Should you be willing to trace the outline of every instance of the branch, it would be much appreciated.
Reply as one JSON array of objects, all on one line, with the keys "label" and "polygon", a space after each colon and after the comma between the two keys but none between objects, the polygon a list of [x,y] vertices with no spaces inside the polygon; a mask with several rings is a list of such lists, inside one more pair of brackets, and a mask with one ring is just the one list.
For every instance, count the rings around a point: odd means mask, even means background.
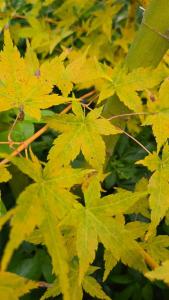
[{"label": "branch", "polygon": [[159,267],[158,263],[156,263],[156,262],[146,251],[142,249],[142,251],[145,263],[153,270],[158,267]]},{"label": "branch", "polygon": [[52,287],[52,284],[46,282],[40,281],[38,283],[39,288],[40,287],[48,288]]},{"label": "branch", "polygon": [[[32,136],[23,142],[21,142],[19,147],[12,152],[8,157],[8,158],[3,159],[0,163],[0,165],[3,165],[9,162],[12,158],[16,156],[25,149],[33,142],[38,138],[45,132],[48,130],[48,125],[46,125],[39,130]],[[89,97],[94,94],[95,94],[95,90],[92,90],[81,97],[80,99],[83,100]],[[72,104],[69,104],[67,107],[62,110],[60,114],[64,114],[68,112],[72,108]],[[8,144],[10,143],[8,142],[7,142]]]},{"label": "branch", "polygon": [[3,165],[9,162],[10,160],[11,159],[16,156],[25,149],[30,145],[28,144],[30,144],[43,134],[43,133],[47,131],[48,127],[46,124],[44,127],[43,127],[32,136],[23,142],[22,143],[17,149],[12,152],[8,158],[3,159],[0,163],[0,165]]},{"label": "branch", "polygon": [[139,31],[136,37],[129,50],[125,63],[130,71],[136,68],[141,67],[156,67],[159,63],[168,49],[169,47],[168,35],[169,23],[169,4],[168,0],[151,0],[149,5],[145,12],[141,26]]}]

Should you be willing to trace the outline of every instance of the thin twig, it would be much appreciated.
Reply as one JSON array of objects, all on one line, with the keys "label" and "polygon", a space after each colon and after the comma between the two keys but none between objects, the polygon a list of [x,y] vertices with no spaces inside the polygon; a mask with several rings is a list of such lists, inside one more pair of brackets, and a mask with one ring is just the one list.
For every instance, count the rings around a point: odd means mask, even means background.
[{"label": "thin twig", "polygon": [[[116,127],[119,129],[126,135],[134,141],[142,148],[149,154],[151,154],[151,153],[144,145],[131,135],[125,131],[123,130],[119,127]],[[92,109],[86,105],[84,104],[82,104],[84,107],[91,111],[92,111]],[[103,119],[105,119],[103,116],[99,116]],[[110,118],[108,119],[105,120],[108,120],[110,121]]]},{"label": "thin twig", "polygon": [[131,135],[125,131],[121,129],[125,135],[126,135],[136,143],[142,148],[149,154],[151,154],[151,153],[144,145]]},{"label": "thin twig", "polygon": [[159,266],[153,258],[143,249],[142,250],[142,251],[145,263],[153,270],[158,267],[159,267]]},{"label": "thin twig", "polygon": [[20,116],[20,110],[16,117],[8,133],[8,137],[9,147],[13,148],[13,141],[11,136],[14,129]]},{"label": "thin twig", "polygon": [[[10,158],[17,156],[20,152],[27,148],[29,144],[30,144],[43,134],[43,133],[47,131],[48,127],[48,125],[46,125],[43,127],[32,136],[22,143],[16,150],[11,153],[10,157],[6,158],[0,162],[0,166],[1,165],[8,163],[10,160]],[[138,140],[128,133],[120,128],[119,129],[123,131],[122,132],[134,141],[149,154],[151,154],[151,152],[141,143]],[[68,112],[71,109],[72,105],[70,104],[59,114],[64,114]],[[92,94],[94,94],[94,91],[92,91],[80,98],[83,99],[87,97]],[[91,111],[92,109],[85,104],[81,104],[85,107]],[[101,118],[105,119],[105,118],[101,116]]]},{"label": "thin twig", "polygon": [[50,18],[46,18],[48,17],[44,18],[45,21],[50,24],[58,25],[58,22]]},{"label": "thin twig", "polygon": [[16,14],[11,16],[13,20],[14,19],[24,19],[25,21],[26,17],[27,16]]},{"label": "thin twig", "polygon": [[168,34],[167,36],[168,32],[167,30],[167,34],[164,34],[157,29],[153,27],[144,21],[141,23],[144,25],[152,31],[157,34],[161,37],[169,42],[169,37]]},{"label": "thin twig", "polygon": [[86,105],[86,107],[89,107],[93,102],[95,100],[98,98],[98,94],[95,95],[95,96],[91,98],[91,99]]},{"label": "thin twig", "polygon": [[[12,152],[8,158],[3,159],[0,163],[0,165],[3,165],[9,162],[10,160],[11,159],[19,154],[25,149],[33,142],[38,138],[44,133],[48,130],[48,125],[45,125],[33,135],[29,138],[23,142],[21,142],[20,146]],[[71,110],[72,106],[70,103],[66,108],[64,108],[62,112],[59,114],[64,114]],[[81,99],[84,99],[95,93],[95,90],[93,90],[89,92],[81,97]]]},{"label": "thin twig", "polygon": [[[11,143],[10,141],[6,141],[4,142],[0,142],[0,146],[1,145],[5,144],[10,145]],[[23,142],[16,142],[12,141],[12,145],[13,144],[21,144]]]},{"label": "thin twig", "polygon": [[116,115],[114,115],[107,119],[110,121],[110,120],[115,119],[121,117],[131,116],[140,115],[147,115],[156,114],[154,113],[144,112],[141,112],[137,113],[128,113]]},{"label": "thin twig", "polygon": [[87,98],[88,98],[96,93],[96,90],[91,90],[91,91],[80,97],[80,99],[85,100]]},{"label": "thin twig", "polygon": [[48,288],[52,287],[52,284],[46,282],[40,281],[38,283],[39,288],[40,287]]},{"label": "thin twig", "polygon": [[32,136],[23,142],[22,143],[17,149],[12,152],[8,158],[3,159],[0,163],[0,165],[3,165],[9,162],[10,160],[11,159],[16,156],[26,148],[27,148],[29,144],[30,144],[43,134],[43,133],[47,131],[48,127],[48,125],[46,125],[39,130]]}]

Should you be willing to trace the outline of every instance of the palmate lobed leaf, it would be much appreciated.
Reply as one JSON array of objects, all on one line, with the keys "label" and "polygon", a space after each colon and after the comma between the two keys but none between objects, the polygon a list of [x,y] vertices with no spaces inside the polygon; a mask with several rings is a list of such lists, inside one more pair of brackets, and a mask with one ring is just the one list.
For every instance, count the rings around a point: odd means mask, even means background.
[{"label": "palmate lobed leaf", "polygon": [[[84,277],[82,283],[82,285],[79,285],[79,279],[78,281],[79,275],[79,267],[77,261],[72,261],[71,264],[69,276],[70,278],[70,288],[71,300],[82,300],[83,298],[83,290],[93,297],[97,297],[98,299],[109,300],[111,300],[110,299],[103,290],[101,286],[94,277],[90,276],[99,268],[92,266],[90,267]],[[58,282],[58,280],[55,280],[51,288],[47,290],[40,300],[44,300],[49,298],[58,296],[60,293],[60,288]]]},{"label": "palmate lobed leaf", "polygon": [[161,85],[159,92],[158,98],[153,101],[150,100],[148,103],[148,107],[149,109],[150,115],[146,117],[145,122],[144,120],[143,125],[152,125],[152,129],[157,143],[157,148],[159,153],[161,147],[165,144],[166,141],[169,136],[169,80],[167,77]]},{"label": "palmate lobed leaf", "polygon": [[169,249],[168,251],[169,243],[169,236],[165,235],[157,235],[159,236],[152,237],[146,242],[143,243],[143,246],[148,253],[154,258],[156,262],[160,263],[163,262],[169,258]]},{"label": "palmate lobed leaf", "polygon": [[147,167],[153,173],[149,181],[148,187],[148,191],[150,194],[149,203],[151,211],[151,222],[149,227],[149,231],[147,237],[153,234],[156,228],[162,219],[166,214],[169,208],[169,199],[168,195],[169,191],[169,185],[168,181],[169,171],[169,148],[168,144],[166,144],[163,149],[162,156],[161,160],[160,157],[159,159],[158,153],[153,152],[155,153],[150,154],[143,160],[137,162],[137,164],[141,164]]},{"label": "palmate lobed leaf", "polygon": [[168,260],[164,262],[163,263],[163,264],[154,270],[146,273],[145,275],[148,279],[153,281],[156,280],[163,280],[168,286],[169,282],[169,260]]},{"label": "palmate lobed leaf", "polygon": [[63,52],[59,57],[55,57],[55,58],[49,61],[45,61],[41,66],[41,77],[45,79],[49,84],[50,85],[55,85],[61,90],[63,95],[64,95],[66,98],[71,91],[72,91],[73,87],[72,81],[64,65],[63,60],[65,59],[66,53]]},{"label": "palmate lobed leaf", "polygon": [[[74,126],[68,132],[69,117],[65,115],[65,121],[68,125],[64,132],[57,130],[62,134],[55,140],[59,143],[55,146],[56,154],[46,167],[46,171],[43,171],[37,159],[25,163],[24,159],[14,161],[16,165],[35,181],[35,182],[20,195],[16,209],[12,212],[7,213],[4,218],[0,218],[0,226],[12,216],[12,226],[16,229],[11,232],[14,237],[7,250],[11,247],[15,249],[22,239],[29,239],[31,235],[37,243],[41,242],[46,245],[52,258],[53,268],[59,279],[56,284],[55,291],[48,289],[48,295],[55,296],[64,291],[64,299],[81,300],[83,296],[82,286],[90,294],[101,299],[108,299],[101,289],[97,282],[88,272],[84,274],[86,266],[92,262],[95,256],[95,251],[100,241],[107,247],[105,253],[105,277],[121,257],[123,262],[144,271],[144,263],[140,262],[141,256],[141,249],[134,240],[141,237],[145,232],[144,226],[140,229],[140,224],[129,224],[124,226],[122,221],[119,225],[122,213],[138,212],[129,205],[137,205],[138,201],[146,194],[133,193],[119,190],[115,195],[111,195],[100,199],[98,183],[90,184],[91,177],[83,186],[86,202],[85,207],[77,204],[76,199],[69,191],[71,186],[78,183],[79,174],[72,176],[71,169],[67,166],[82,149],[77,142],[81,143],[81,134],[74,140]],[[73,62],[65,68],[57,57],[39,67],[36,60],[32,69],[26,60],[26,65],[29,70],[29,81],[25,75],[25,85],[23,84],[19,67],[19,60],[12,60],[18,62],[18,68],[16,72],[21,78],[16,87],[12,85],[16,78],[9,79],[7,93],[6,87],[1,90],[4,94],[2,100],[2,110],[4,105],[11,104],[10,108],[15,106],[20,109],[23,105],[25,112],[36,118],[40,118],[40,110],[46,102],[47,107],[73,100],[53,95],[49,95],[55,83],[66,97],[72,89],[72,83],[84,83],[91,80],[105,78],[105,89],[101,95],[107,98],[112,93],[117,93],[121,100],[131,109],[139,113],[143,109],[137,92],[154,86],[155,79],[150,71],[145,74],[144,68],[128,74],[115,74],[113,81],[95,69],[95,65],[89,69],[91,60],[86,65],[86,60]],[[89,136],[85,134],[84,145],[84,152],[90,165],[97,169],[102,169],[104,163],[103,154],[106,155],[103,144],[96,134],[97,129],[99,136],[109,134],[109,127],[105,121],[99,117],[96,130],[96,122],[92,118]],[[72,235],[76,232],[76,252],[72,246],[67,248],[76,255],[78,253],[80,264],[80,276],[78,268],[71,277],[69,286],[68,277],[70,276],[68,262],[70,256],[65,247],[65,236],[58,226],[58,221],[64,224],[64,217],[73,210],[74,227]],[[55,41],[49,38],[50,34],[41,27],[41,17],[35,24],[39,23],[36,31],[33,25],[29,32],[32,37],[34,48],[47,53],[46,46],[50,44],[51,51],[57,41],[56,31],[53,31]],[[97,11],[93,21],[89,23],[89,28],[86,32],[99,30],[104,32],[106,39],[110,41],[112,30],[112,9],[120,4],[113,3],[113,7],[107,9],[106,22],[102,22],[105,11]],[[156,139],[159,145],[163,145],[168,135],[167,109],[164,113],[160,111],[158,118],[153,123],[154,134],[159,129]],[[112,55],[112,51],[107,55],[104,47],[99,47],[106,43],[103,34],[98,36],[94,32],[84,43],[88,41],[96,45],[94,52],[97,56],[101,48],[104,58]],[[60,16],[57,27],[77,22],[77,18],[74,12],[68,21],[66,13]],[[152,172],[160,168],[155,158],[149,166]],[[152,249],[154,245],[150,239],[146,250],[155,258]],[[80,6],[86,5],[85,1],[73,1],[71,3],[76,4],[78,15]],[[38,4],[31,2],[35,7],[31,13],[37,16],[39,12]],[[14,98],[23,97],[25,101],[14,101],[7,98],[10,94]],[[6,182],[9,178],[5,167],[1,173]],[[59,173],[57,169],[63,162],[66,167]],[[27,87],[31,98],[30,102],[24,92]],[[166,189],[165,200],[167,200],[168,184],[161,187]],[[165,253],[167,258],[167,249],[161,247],[161,255]],[[39,237],[32,236],[37,229],[40,233]],[[67,0],[65,12],[69,4],[72,11],[72,6]],[[95,148],[92,148],[93,144],[89,143],[92,136]],[[23,233],[18,237],[18,233],[23,226]],[[97,197],[91,198],[92,189]],[[64,150],[57,153],[56,147]],[[64,124],[60,122],[60,129],[64,128]],[[160,183],[155,178],[155,185]],[[5,259],[9,260],[9,252]],[[93,153],[96,157],[92,162]],[[10,74],[8,69],[4,74]],[[152,121],[147,118],[147,124]],[[159,238],[159,243],[165,241]],[[160,120],[161,127],[157,127]],[[2,299],[8,296],[3,294]],[[9,298],[15,297],[14,293]],[[166,179],[169,173],[165,173]],[[82,285],[78,285],[81,279]],[[161,79],[157,78],[158,84]],[[24,87],[19,90],[18,86]],[[58,74],[54,73],[56,68]],[[45,4],[52,1],[45,1]],[[58,178],[55,186],[56,181],[54,177]],[[67,172],[67,177],[63,172]],[[158,187],[154,193],[158,192]],[[163,133],[164,128],[167,132]],[[99,39],[102,40],[99,45]]]},{"label": "palmate lobed leaf", "polygon": [[15,158],[13,162],[21,171],[31,177],[35,182],[30,185],[22,192],[17,200],[17,204],[15,214],[11,221],[12,230],[11,228],[10,238],[4,253],[2,261],[2,270],[5,270],[8,264],[13,252],[20,244],[24,240],[33,232],[36,227],[38,227],[42,235],[44,244],[47,246],[48,251],[52,258],[54,272],[58,276],[61,288],[62,291],[66,300],[70,299],[69,290],[68,269],[68,258],[63,236],[58,226],[58,222],[67,214],[76,202],[76,197],[68,190],[75,184],[80,184],[89,171],[85,170],[73,169],[69,167],[60,169],[56,169],[55,165],[48,163],[43,170],[38,160],[32,155],[32,161],[22,158]]},{"label": "palmate lobed leaf", "polygon": [[[5,43],[3,51],[0,52],[0,67],[1,71],[0,76],[0,111],[8,110],[14,108],[23,109],[25,113],[36,119],[40,119],[41,116],[40,109],[44,109],[52,106],[71,101],[71,98],[67,98],[56,94],[51,94],[53,87],[53,83],[49,83],[44,76],[42,77],[40,76],[40,70],[36,70],[39,74],[39,75],[30,73],[30,64],[27,60],[20,56],[18,49],[14,46],[10,37],[10,34],[8,30],[4,30],[4,43]],[[28,50],[30,52],[29,47]]]},{"label": "palmate lobed leaf", "polygon": [[102,135],[112,135],[121,133],[122,131],[114,126],[106,119],[100,118],[101,110],[99,109],[95,109],[86,116],[82,109],[80,103],[73,101],[73,114],[63,115],[57,115],[53,118],[49,118],[46,120],[50,128],[62,133],[60,136],[55,139],[54,144],[49,153],[48,158],[52,161],[54,161],[56,165],[61,166],[65,166],[75,159],[81,150],[85,158],[89,163],[93,167],[98,170],[103,168],[104,163],[106,154],[105,144],[101,136]]},{"label": "palmate lobed leaf", "polygon": [[[100,241],[106,249],[112,253],[116,262],[120,259],[126,264],[139,269],[145,272],[146,268],[141,249],[131,236],[129,231],[125,229],[124,225],[119,223],[116,219],[112,218],[113,215],[124,213],[130,205],[132,206],[134,202],[138,201],[143,195],[143,193],[135,193],[129,192],[125,194],[122,192],[112,195],[106,196],[100,199],[100,194],[97,188],[98,183],[96,178],[92,177],[88,186],[84,188],[85,206],[80,204],[76,205],[67,218],[66,224],[74,226],[76,230],[76,244],[77,254],[79,258],[79,281],[82,282],[84,275],[87,271],[89,266],[93,261],[95,257],[95,252]],[[116,204],[119,200],[119,205]],[[113,203],[114,205],[114,212],[113,209]]]},{"label": "palmate lobed leaf", "polygon": [[151,68],[139,68],[127,74],[127,70],[119,67],[112,70],[112,75],[106,78],[106,71],[103,75],[102,73],[103,79],[105,75],[105,83],[101,91],[98,102],[100,102],[107,98],[114,95],[116,93],[121,101],[130,109],[138,113],[142,111],[142,105],[141,100],[137,92],[152,88],[159,84],[165,77],[166,74],[162,68],[158,68],[152,72]]},{"label": "palmate lobed leaf", "polygon": [[34,289],[38,287],[38,283],[32,281],[25,278],[19,276],[13,273],[5,272],[0,272],[0,297],[1,299],[10,300],[19,300],[21,296],[25,295],[27,293],[32,289]]}]

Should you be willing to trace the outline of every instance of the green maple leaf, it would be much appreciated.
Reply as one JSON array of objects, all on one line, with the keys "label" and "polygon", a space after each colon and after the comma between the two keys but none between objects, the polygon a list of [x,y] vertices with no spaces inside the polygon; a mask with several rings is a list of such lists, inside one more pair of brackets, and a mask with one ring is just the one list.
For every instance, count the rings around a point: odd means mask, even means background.
[{"label": "green maple leaf", "polygon": [[76,197],[68,190],[75,184],[80,184],[85,176],[86,172],[78,169],[72,169],[69,167],[60,169],[48,163],[43,170],[37,158],[32,154],[32,161],[22,158],[15,158],[13,161],[16,166],[24,173],[28,175],[35,182],[30,185],[22,192],[17,200],[17,204],[14,215],[11,221],[11,225],[12,227],[9,241],[5,249],[2,261],[2,270],[5,270],[13,252],[20,244],[24,240],[34,231],[35,227],[38,226],[43,237],[43,242],[47,247],[52,259],[54,272],[58,275],[63,294],[64,294],[64,299],[70,299],[69,292],[68,272],[69,270],[67,260],[68,258],[63,236],[58,226],[59,220],[65,216],[70,210],[76,201]]},{"label": "green maple leaf", "polygon": [[168,77],[162,84],[159,91],[159,95],[158,99],[155,99],[155,101],[149,101],[148,104],[149,112],[153,114],[148,116],[147,116],[143,124],[144,125],[152,125],[153,132],[156,139],[158,151],[159,151],[161,147],[166,141],[169,136],[169,82]]},{"label": "green maple leaf", "polygon": [[[41,116],[40,109],[44,109],[49,107],[70,101],[72,99],[59,96],[56,94],[52,94],[53,84],[49,84],[49,82],[40,76],[36,76],[36,74],[30,74],[30,60],[27,64],[27,59],[22,58],[17,48],[13,46],[13,44],[8,30],[5,30],[4,35],[4,41],[5,43],[3,51],[0,52],[0,70],[1,68],[0,77],[0,111],[8,110],[14,108],[22,109],[31,116],[39,120]],[[34,64],[34,60],[32,66],[32,68]]]},{"label": "green maple leaf", "polygon": [[105,248],[111,252],[116,260],[121,259],[124,263],[144,271],[146,269],[142,255],[141,249],[139,246],[130,235],[129,231],[126,230],[123,224],[117,221],[112,216],[125,213],[129,207],[133,205],[137,200],[143,196],[143,192],[137,192],[133,193],[128,191],[121,191],[116,194],[106,196],[100,199],[100,196],[98,179],[96,177],[91,179],[89,185],[83,188],[85,199],[85,206],[79,204],[75,206],[67,220],[68,225],[72,224],[76,229],[76,242],[77,254],[79,258],[80,271],[79,272],[79,279],[81,282],[89,266],[93,261],[95,257],[95,252],[98,246],[98,243],[101,241]]},{"label": "green maple leaf", "polygon": [[102,135],[111,135],[121,133],[121,130],[112,125],[109,121],[100,117],[101,109],[95,109],[86,116],[83,111],[80,104],[74,101],[73,104],[73,114],[63,115],[57,115],[47,120],[49,127],[57,131],[62,133],[59,137],[54,140],[54,145],[50,151],[48,157],[50,160],[55,161],[55,165],[67,165],[74,160],[81,150],[84,156],[91,166],[97,169],[101,169],[104,163],[106,154],[105,144],[101,136]]},{"label": "green maple leaf", "polygon": [[[121,101],[129,108],[137,112],[142,112],[142,105],[141,100],[137,92],[142,91],[148,88],[152,88],[161,82],[165,76],[163,71],[159,69],[155,70],[148,69],[142,68],[137,69],[129,73],[127,73],[125,69],[119,68],[115,68],[117,69],[112,70],[112,74],[108,77],[105,72],[105,84],[102,89],[99,98],[99,102],[109,97],[114,95],[116,93]],[[102,75],[104,79],[103,70]]]},{"label": "green maple leaf", "polygon": [[152,234],[162,219],[166,214],[168,209],[169,209],[169,199],[168,195],[169,189],[169,184],[168,180],[169,172],[169,146],[166,144],[164,147],[162,155],[162,159],[159,158],[158,154],[154,152],[154,153],[149,155],[143,160],[137,162],[137,164],[141,164],[147,167],[153,174],[150,179],[149,182],[148,187],[148,191],[150,194],[149,203],[151,211],[151,224],[150,224],[148,236]]}]

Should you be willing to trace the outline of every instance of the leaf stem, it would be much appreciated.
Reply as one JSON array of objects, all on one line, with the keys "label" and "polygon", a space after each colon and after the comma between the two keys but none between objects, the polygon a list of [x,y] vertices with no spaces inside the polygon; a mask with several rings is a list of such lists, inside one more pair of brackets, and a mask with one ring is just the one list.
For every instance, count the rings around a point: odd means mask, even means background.
[{"label": "leaf stem", "polygon": [[[6,141],[4,142],[0,142],[0,146],[1,145],[5,144],[10,145],[11,143],[10,141]],[[12,141],[12,145],[13,144],[21,144],[23,142],[16,142]]]},{"label": "leaf stem", "polygon": [[143,256],[146,264],[153,270],[158,267],[159,267],[158,263],[156,263],[156,262],[146,251],[142,249]]},{"label": "leaf stem", "polygon": [[109,120],[109,121],[113,119],[119,118],[120,117],[133,116],[137,115],[135,116],[140,115],[149,115],[154,114],[156,113],[142,112],[137,112],[139,113],[135,112],[137,113],[128,113],[116,115],[114,115],[107,119]]},{"label": "leaf stem", "polygon": [[126,136],[127,136],[135,142],[149,154],[151,154],[151,153],[144,145],[131,135],[125,131],[121,129]]},{"label": "leaf stem", "polygon": [[[38,138],[44,133],[48,130],[48,125],[45,125],[33,135],[29,138],[23,142],[21,142],[19,147],[12,152],[8,157],[8,158],[3,159],[0,163],[0,165],[3,165],[7,163],[14,157],[18,155],[24,150],[33,142]],[[87,98],[95,93],[95,90],[92,90],[81,97],[80,99],[85,100],[83,99]],[[69,104],[67,107],[62,110],[60,114],[64,114],[68,112],[72,108],[72,104]],[[1,143],[10,144],[10,141],[6,142],[0,142]],[[15,143],[14,141],[13,143]]]},{"label": "leaf stem", "polygon": [[32,136],[23,142],[21,144],[17,149],[12,152],[8,158],[3,159],[0,163],[0,165],[3,165],[9,162],[10,160],[11,159],[16,156],[25,149],[30,145],[28,144],[30,144],[43,134],[43,133],[47,131],[48,127],[48,125],[46,125],[39,130]]},{"label": "leaf stem", "polygon": [[38,283],[39,288],[40,287],[48,288],[52,287],[52,284],[46,282],[40,281]]},{"label": "leaf stem", "polygon": [[[149,154],[151,154],[151,153],[144,145],[131,135],[119,127],[118,127],[122,132],[134,141]],[[140,113],[130,113],[132,114],[128,114],[116,115],[118,116],[117,117],[124,116],[129,115],[138,114]],[[91,111],[93,110],[89,107],[87,106],[89,105],[82,104],[84,107]],[[103,119],[105,119],[111,121],[109,120],[113,119],[113,117],[116,117],[116,116],[114,116],[110,118],[107,118],[109,119],[102,117],[104,116],[99,116]]]}]

